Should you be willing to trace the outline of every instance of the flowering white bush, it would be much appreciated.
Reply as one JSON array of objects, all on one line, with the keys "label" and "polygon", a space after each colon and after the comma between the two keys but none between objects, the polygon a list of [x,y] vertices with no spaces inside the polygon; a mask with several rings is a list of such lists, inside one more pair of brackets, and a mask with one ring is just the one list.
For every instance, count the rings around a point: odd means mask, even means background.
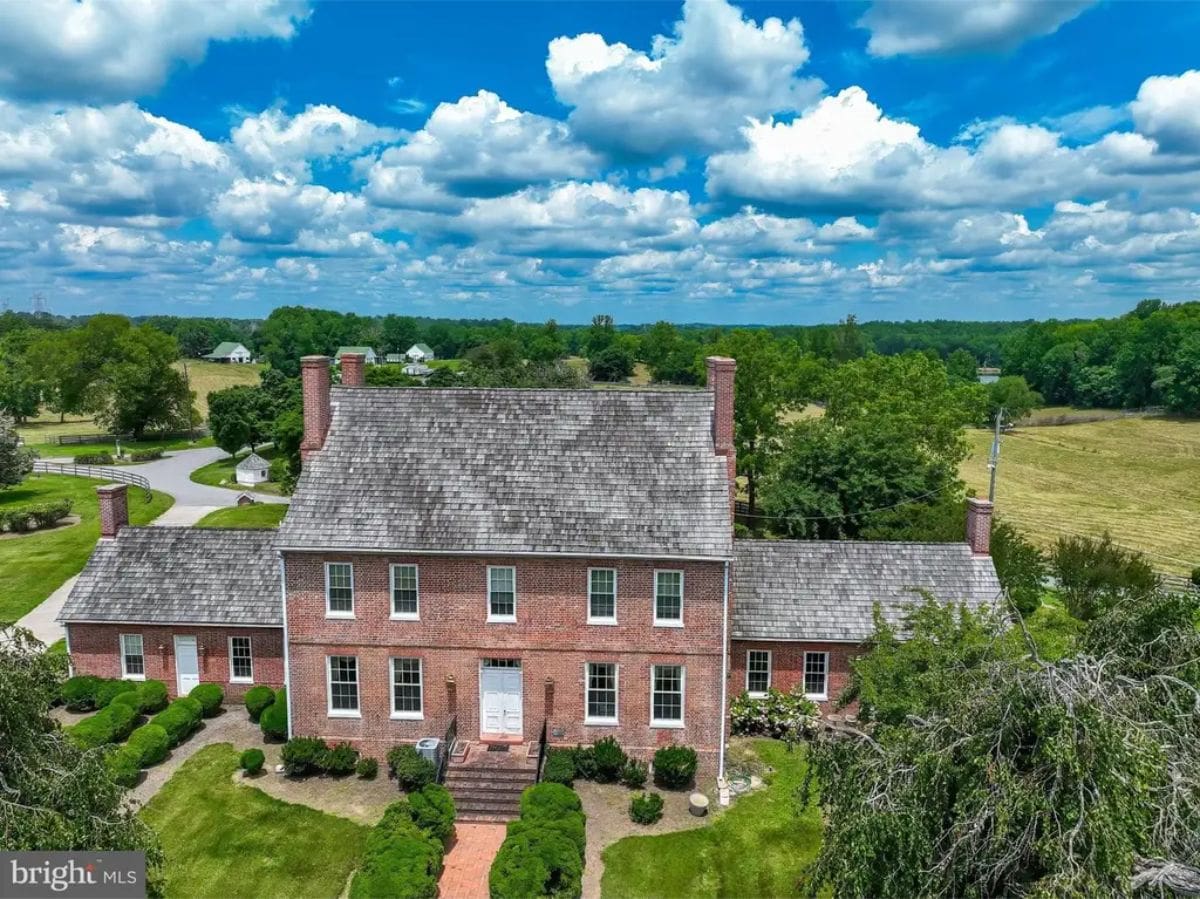
[{"label": "flowering white bush", "polygon": [[752,698],[746,691],[734,699],[731,706],[731,718],[732,732],[736,735],[763,735],[778,738],[793,739],[814,734],[819,720],[818,706],[798,692],[785,693],[772,687],[762,698]]}]

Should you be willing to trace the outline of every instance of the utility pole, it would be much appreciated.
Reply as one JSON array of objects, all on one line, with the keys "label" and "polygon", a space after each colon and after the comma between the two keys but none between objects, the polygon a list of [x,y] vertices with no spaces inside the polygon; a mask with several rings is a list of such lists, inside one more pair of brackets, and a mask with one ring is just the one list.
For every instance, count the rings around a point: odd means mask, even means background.
[{"label": "utility pole", "polygon": [[995,499],[996,478],[1000,455],[1000,442],[1002,422],[1004,411],[1002,406],[997,412],[995,419],[993,444],[991,448],[988,465],[990,471],[989,502],[994,503]]}]

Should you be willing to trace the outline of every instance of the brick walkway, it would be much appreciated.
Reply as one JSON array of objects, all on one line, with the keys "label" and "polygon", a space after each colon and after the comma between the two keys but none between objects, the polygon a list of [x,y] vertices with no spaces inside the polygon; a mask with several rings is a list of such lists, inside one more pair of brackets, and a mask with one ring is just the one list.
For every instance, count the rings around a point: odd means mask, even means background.
[{"label": "brick walkway", "polygon": [[456,824],[456,833],[454,841],[445,857],[444,870],[439,882],[440,896],[444,899],[488,899],[488,876],[493,859],[505,837],[506,827],[502,824],[463,822]]}]

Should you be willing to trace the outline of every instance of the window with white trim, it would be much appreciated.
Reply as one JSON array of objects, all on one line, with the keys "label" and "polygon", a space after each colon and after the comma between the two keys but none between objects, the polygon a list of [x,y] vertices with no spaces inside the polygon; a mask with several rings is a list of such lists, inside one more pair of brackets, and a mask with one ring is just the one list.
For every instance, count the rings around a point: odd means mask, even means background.
[{"label": "window with white trim", "polygon": [[330,562],[325,565],[326,576],[327,615],[349,617],[354,615],[354,607],[353,571],[351,563],[337,562]]},{"label": "window with white trim", "polygon": [[684,667],[679,665],[654,665],[651,670],[651,726],[660,727],[682,727],[684,715]]},{"label": "window with white trim", "polygon": [[585,724],[618,724],[618,666],[614,663],[586,663],[586,691]]},{"label": "window with white trim", "polygon": [[251,636],[231,636],[229,640],[230,658],[230,682],[253,683],[253,666]]},{"label": "window with white trim", "polygon": [[122,677],[126,679],[145,679],[145,666],[143,636],[139,634],[120,634]]},{"label": "window with white trim", "polygon": [[392,717],[418,719],[423,718],[422,663],[420,658],[392,658],[391,662],[392,686]]},{"label": "window with white trim", "polygon": [[616,569],[589,569],[588,623],[616,623]]},{"label": "window with white trim", "polygon": [[488,621],[516,621],[515,567],[487,567],[488,591]]},{"label": "window with white trim", "polygon": [[418,566],[406,564],[396,564],[391,566],[392,612],[392,617],[396,618],[419,619],[419,603]]},{"label": "window with white trim", "polygon": [[823,700],[827,698],[828,664],[828,652],[805,652],[804,659],[804,691],[807,698]]},{"label": "window with white trim", "polygon": [[359,713],[359,694],[357,656],[328,656],[327,661],[328,691],[328,712],[330,716],[357,717]]},{"label": "window with white trim", "polygon": [[654,621],[655,626],[683,626],[683,571],[654,571],[655,594]]},{"label": "window with white trim", "polygon": [[748,650],[747,655],[746,682],[746,689],[753,696],[765,695],[771,685],[772,660],[770,651],[758,650]]}]

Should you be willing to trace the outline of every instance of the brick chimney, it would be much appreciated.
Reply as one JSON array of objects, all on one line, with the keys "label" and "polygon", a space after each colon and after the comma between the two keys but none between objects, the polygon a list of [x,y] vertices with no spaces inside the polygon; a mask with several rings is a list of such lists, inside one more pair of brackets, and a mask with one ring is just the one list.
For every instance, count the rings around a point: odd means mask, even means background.
[{"label": "brick chimney", "polygon": [[993,512],[993,503],[987,500],[972,498],[967,498],[967,509],[966,540],[975,555],[990,555],[990,542]]},{"label": "brick chimney", "polygon": [[726,458],[732,516],[733,505],[736,493],[736,459],[734,447],[734,398],[736,363],[731,357],[706,357],[707,385],[713,396],[712,436],[716,454]]},{"label": "brick chimney", "polygon": [[365,373],[366,355],[359,353],[344,353],[341,357],[341,385],[348,387],[358,387],[365,386]]},{"label": "brick chimney", "polygon": [[127,526],[129,522],[128,515],[127,484],[116,483],[96,487],[99,503],[100,534],[101,538],[110,539],[116,537],[120,529]]},{"label": "brick chimney", "polygon": [[304,432],[300,450],[302,460],[306,460],[311,453],[320,450],[323,446],[331,418],[330,397],[330,357],[317,355],[302,357],[301,364]]}]

